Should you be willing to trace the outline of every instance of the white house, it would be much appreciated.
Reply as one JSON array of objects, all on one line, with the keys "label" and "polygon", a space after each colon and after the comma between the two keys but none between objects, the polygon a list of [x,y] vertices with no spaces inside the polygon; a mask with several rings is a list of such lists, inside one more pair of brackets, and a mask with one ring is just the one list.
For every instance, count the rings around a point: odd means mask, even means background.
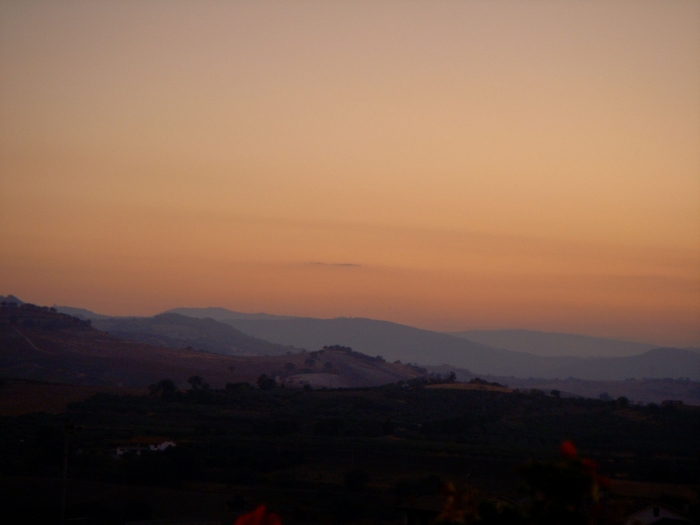
[{"label": "white house", "polygon": [[130,439],[128,445],[118,446],[116,452],[117,456],[121,456],[128,452],[134,452],[138,455],[140,455],[141,451],[163,451],[170,447],[175,447],[176,443],[172,440],[167,438],[150,436],[137,436]]}]

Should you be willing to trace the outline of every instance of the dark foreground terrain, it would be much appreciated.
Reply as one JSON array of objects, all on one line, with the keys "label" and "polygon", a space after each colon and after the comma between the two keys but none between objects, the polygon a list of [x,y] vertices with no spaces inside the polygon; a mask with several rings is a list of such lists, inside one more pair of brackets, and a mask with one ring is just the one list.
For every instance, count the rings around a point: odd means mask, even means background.
[{"label": "dark foreground terrain", "polygon": [[[469,489],[470,498],[483,503],[497,495],[519,508],[524,510],[533,500],[533,470],[521,469],[530,460],[542,461],[545,469],[558,464],[558,447],[563,440],[572,439],[582,455],[599,463],[598,475],[610,478],[610,492],[606,491],[609,515],[618,518],[641,502],[659,499],[693,514],[697,512],[700,410],[681,406],[629,406],[625,399],[609,401],[562,398],[536,391],[465,390],[425,384],[424,380],[367,389],[325,390],[281,388],[260,382],[266,390],[235,382],[215,391],[194,377],[188,391],[178,391],[167,381],[153,385],[148,395],[120,395],[104,393],[71,405],[63,414],[38,413],[0,418],[0,495],[6,523],[59,523],[61,505],[63,461],[67,458],[66,518],[81,523],[121,523],[148,519],[205,518],[228,522],[262,502],[281,516],[283,523],[400,523],[405,513],[437,498],[445,481]],[[135,444],[137,435],[173,441],[177,446],[161,451],[127,452],[117,458],[117,448]],[[481,512],[483,523],[538,523],[542,521],[506,521],[507,516]]]}]

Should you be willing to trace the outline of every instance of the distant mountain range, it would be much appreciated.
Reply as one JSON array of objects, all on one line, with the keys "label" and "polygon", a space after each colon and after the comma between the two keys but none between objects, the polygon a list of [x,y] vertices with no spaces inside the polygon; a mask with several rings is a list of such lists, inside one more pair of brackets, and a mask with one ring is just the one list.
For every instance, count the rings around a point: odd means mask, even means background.
[{"label": "distant mountain range", "polygon": [[549,379],[568,377],[595,380],[622,380],[630,378],[688,378],[700,381],[700,353],[696,349],[656,348],[652,345],[569,334],[536,332],[524,330],[474,331],[446,334],[389,322],[359,318],[319,319],[269,315],[264,313],[246,314],[220,308],[178,308],[152,318],[108,318],[86,310],[57,306],[58,311],[74,313],[85,319],[91,319],[96,327],[123,338],[175,348],[190,347],[230,355],[274,355],[306,349],[312,351],[330,345],[344,345],[369,356],[381,356],[388,361],[399,361],[426,366],[448,365],[469,370],[474,374]]},{"label": "distant mountain range", "polygon": [[[625,341],[575,334],[515,329],[511,330],[473,330],[457,332],[444,332],[449,335],[491,347],[546,357],[621,357],[637,355],[660,346],[655,344]],[[316,321],[328,321],[322,319],[272,315],[264,313],[249,314],[237,312],[224,308],[177,308],[164,313],[176,313],[197,318],[212,318],[233,325],[245,326],[239,321],[268,321],[312,319]],[[250,330],[256,330],[255,325],[250,325]]]},{"label": "distant mountain range", "polygon": [[[276,343],[312,349],[331,344],[343,344],[369,355],[380,355],[389,360],[400,360],[426,365],[448,364],[469,369],[474,373],[519,377],[562,378],[570,377],[594,380],[622,380],[630,378],[689,378],[700,381],[700,356],[696,349],[660,348],[653,344],[623,341],[573,334],[540,332],[525,330],[472,331],[444,334],[384,321],[356,318],[319,319],[272,316],[265,314],[242,314],[224,309],[216,309],[219,320],[237,328],[244,333]],[[176,309],[197,317],[204,317],[210,309]]]}]

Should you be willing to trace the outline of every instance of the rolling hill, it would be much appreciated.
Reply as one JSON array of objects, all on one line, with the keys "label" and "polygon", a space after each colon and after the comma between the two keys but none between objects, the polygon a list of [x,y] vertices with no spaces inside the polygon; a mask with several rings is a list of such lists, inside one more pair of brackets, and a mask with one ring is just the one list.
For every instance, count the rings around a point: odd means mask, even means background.
[{"label": "rolling hill", "polygon": [[245,356],[264,355],[282,355],[292,352],[298,352],[302,349],[272,343],[245,334],[231,326],[212,319],[199,319],[173,313],[165,313],[152,317],[123,318],[119,317],[93,320],[94,327],[117,337],[169,348],[192,348],[220,354]]}]

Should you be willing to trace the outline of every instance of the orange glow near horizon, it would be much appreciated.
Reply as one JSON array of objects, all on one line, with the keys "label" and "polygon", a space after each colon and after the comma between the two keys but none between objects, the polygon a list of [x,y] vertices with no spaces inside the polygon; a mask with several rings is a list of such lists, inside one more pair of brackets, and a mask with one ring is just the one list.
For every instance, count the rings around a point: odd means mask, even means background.
[{"label": "orange glow near horizon", "polygon": [[328,3],[226,2],[4,2],[0,7],[0,292],[40,304],[64,304],[116,315],[150,315],[179,306],[216,306],[289,315],[373,317],[434,329],[515,328],[573,332],[684,346],[700,345],[700,3],[614,1],[602,3],[545,1]]}]

